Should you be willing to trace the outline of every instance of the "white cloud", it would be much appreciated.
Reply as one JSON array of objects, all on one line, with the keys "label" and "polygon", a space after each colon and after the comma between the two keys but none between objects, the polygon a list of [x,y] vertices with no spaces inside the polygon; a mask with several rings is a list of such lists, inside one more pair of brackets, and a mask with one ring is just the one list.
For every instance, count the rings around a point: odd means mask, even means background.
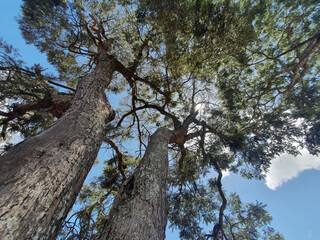
[{"label": "white cloud", "polygon": [[306,170],[313,169],[320,170],[320,158],[316,156],[310,155],[306,149],[304,149],[300,152],[303,154],[296,157],[286,154],[283,155],[272,161],[269,171],[266,176],[266,184],[270,189],[274,190],[281,185],[286,182],[298,176],[302,172]]},{"label": "white cloud", "polygon": [[230,171],[228,170],[224,170],[226,171],[222,171],[222,176],[223,174],[222,178],[224,178],[230,176]]}]

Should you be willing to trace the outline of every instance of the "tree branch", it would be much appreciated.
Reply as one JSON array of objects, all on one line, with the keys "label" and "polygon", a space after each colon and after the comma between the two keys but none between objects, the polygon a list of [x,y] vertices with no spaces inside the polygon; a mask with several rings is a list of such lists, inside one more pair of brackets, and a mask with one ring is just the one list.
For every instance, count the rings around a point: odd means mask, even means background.
[{"label": "tree branch", "polygon": [[[12,66],[8,67],[0,66],[0,70],[6,70],[16,72],[20,72],[20,71],[25,73],[30,76],[36,77],[37,75],[36,73],[20,67],[16,66]],[[47,79],[47,82],[56,86],[70,90],[74,92],[76,91],[75,89],[61,84],[55,82],[51,80]]]},{"label": "tree branch", "polygon": [[115,69],[120,73],[126,78],[130,85],[132,84],[132,79],[144,83],[149,86],[153,89],[157,91],[159,93],[163,95],[166,99],[170,99],[170,97],[163,91],[155,85],[149,81],[140,77],[136,75],[124,66],[121,62],[116,59],[115,60]]},{"label": "tree branch", "polygon": [[125,118],[130,115],[134,113],[139,110],[146,109],[150,108],[158,110],[160,113],[172,119],[172,120],[174,124],[175,130],[177,127],[178,129],[181,124],[177,117],[176,117],[172,114],[166,111],[161,107],[156,105],[146,103],[144,106],[137,107],[134,109],[133,109],[127,113],[122,116],[117,124],[116,128],[117,127],[119,127]]},{"label": "tree branch", "polygon": [[104,138],[104,141],[110,145],[116,152],[118,156],[118,169],[121,174],[123,178],[123,182],[126,181],[126,176],[123,169],[123,154],[120,150],[118,146],[110,139],[108,138]]},{"label": "tree branch", "polygon": [[43,99],[39,101],[26,104],[19,105],[14,107],[12,111],[8,113],[2,112],[1,111],[0,115],[7,117],[0,124],[1,125],[3,125],[2,132],[1,134],[4,139],[6,138],[6,131],[8,123],[13,120],[17,118],[22,118],[24,114],[29,111],[33,111],[48,108],[50,108],[50,112],[56,117],[60,118],[65,111],[69,108],[71,100],[71,96],[67,95],[54,95],[52,96],[48,96]]},{"label": "tree branch", "polygon": [[246,49],[254,53],[261,54],[265,56],[265,58],[257,62],[251,64],[249,65],[254,65],[262,62],[268,59],[273,60],[274,60],[286,54],[299,48],[305,44],[313,40],[318,39],[320,38],[320,31],[319,31],[312,37],[298,44],[282,53],[275,56],[276,57],[271,57],[264,54],[265,53],[253,51],[249,49]]},{"label": "tree branch", "polygon": [[48,82],[49,83],[56,86],[67,89],[73,92],[77,91],[73,88],[60,84],[55,82],[51,80],[47,80]]},{"label": "tree branch", "polygon": [[218,164],[218,163],[213,161],[214,168],[215,168],[218,173],[218,176],[216,186],[217,184],[219,194],[222,199],[222,204],[219,211],[219,222],[216,224],[215,225],[213,229],[213,237],[214,239],[218,239],[218,236],[220,232],[224,235],[224,229],[223,231],[224,223],[224,210],[226,209],[227,201],[223,191],[222,186],[221,180],[223,176],[221,169]]}]

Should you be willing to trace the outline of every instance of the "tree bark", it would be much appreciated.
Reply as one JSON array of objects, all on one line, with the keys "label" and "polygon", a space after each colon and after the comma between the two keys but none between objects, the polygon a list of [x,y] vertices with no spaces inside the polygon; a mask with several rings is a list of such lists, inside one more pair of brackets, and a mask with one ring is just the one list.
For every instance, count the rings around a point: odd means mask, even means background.
[{"label": "tree bark", "polygon": [[164,239],[167,220],[167,200],[166,195],[168,168],[168,146],[169,140],[172,134],[168,129],[160,128],[152,135],[144,156],[139,166],[132,176],[121,186],[116,197],[100,238],[100,240],[142,240],[140,239],[157,240]]},{"label": "tree bark", "polygon": [[55,239],[60,228],[62,222],[70,210],[85,179],[95,160],[103,139],[105,123],[113,118],[113,111],[105,96],[105,88],[109,85],[114,69],[114,59],[106,55],[99,62],[93,72],[80,80],[75,95],[67,112],[52,126],[48,129],[15,146],[7,153],[0,158],[0,239]]}]

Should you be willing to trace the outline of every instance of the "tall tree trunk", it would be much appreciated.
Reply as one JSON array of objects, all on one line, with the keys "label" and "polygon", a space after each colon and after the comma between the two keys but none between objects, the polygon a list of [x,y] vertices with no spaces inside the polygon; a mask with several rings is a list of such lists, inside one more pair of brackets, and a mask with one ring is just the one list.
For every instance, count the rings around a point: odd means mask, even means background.
[{"label": "tall tree trunk", "polygon": [[144,156],[139,166],[132,176],[123,184],[119,190],[100,238],[102,240],[142,240],[140,239],[157,240],[164,239],[167,220],[167,202],[166,193],[168,169],[168,146],[169,140],[172,134],[168,129],[160,128],[152,135]]},{"label": "tall tree trunk", "polygon": [[105,123],[113,118],[113,111],[105,96],[105,88],[109,85],[114,69],[113,58],[105,56],[103,60],[99,62],[93,72],[79,81],[78,87],[69,109],[55,124],[48,129],[25,141],[12,148],[9,152],[0,158],[0,239],[55,239],[61,224],[71,208],[82,185],[95,160],[103,139]]}]

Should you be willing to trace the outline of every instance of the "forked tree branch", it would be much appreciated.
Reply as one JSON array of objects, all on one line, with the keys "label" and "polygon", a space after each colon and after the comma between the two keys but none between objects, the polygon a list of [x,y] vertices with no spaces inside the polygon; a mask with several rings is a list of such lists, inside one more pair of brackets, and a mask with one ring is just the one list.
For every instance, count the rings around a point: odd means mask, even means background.
[{"label": "forked tree branch", "polygon": [[43,99],[36,102],[15,106],[11,112],[6,113],[2,111],[1,110],[0,115],[6,117],[0,124],[0,125],[4,126],[2,128],[1,136],[5,139],[6,138],[6,134],[8,123],[13,120],[17,118],[23,119],[23,116],[29,111],[34,111],[42,109],[46,109],[50,108],[50,113],[52,113],[54,117],[60,118],[65,111],[69,108],[72,96],[68,95],[54,95],[52,96],[47,96]]},{"label": "forked tree branch", "polygon": [[149,86],[156,91],[161,94],[167,99],[170,99],[170,96],[163,91],[161,89],[151,82],[136,75],[127,68],[119,61],[116,58],[115,61],[115,69],[125,77],[131,86],[133,80],[138,81],[144,83]]}]

